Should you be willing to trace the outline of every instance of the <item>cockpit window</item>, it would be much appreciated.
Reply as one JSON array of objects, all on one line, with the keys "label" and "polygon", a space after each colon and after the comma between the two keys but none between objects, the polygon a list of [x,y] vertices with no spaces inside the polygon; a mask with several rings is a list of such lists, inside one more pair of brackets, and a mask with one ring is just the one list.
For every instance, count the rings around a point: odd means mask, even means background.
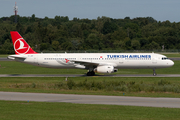
[{"label": "cockpit window", "polygon": [[168,58],[167,57],[163,57],[162,60],[167,60]]}]

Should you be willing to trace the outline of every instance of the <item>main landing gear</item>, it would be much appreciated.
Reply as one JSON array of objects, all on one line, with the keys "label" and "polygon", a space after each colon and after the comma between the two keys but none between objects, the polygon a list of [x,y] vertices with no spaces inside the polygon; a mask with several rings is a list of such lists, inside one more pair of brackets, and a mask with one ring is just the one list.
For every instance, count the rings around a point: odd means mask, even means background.
[{"label": "main landing gear", "polygon": [[153,76],[156,76],[157,75],[155,71],[155,69],[153,69]]},{"label": "main landing gear", "polygon": [[95,73],[92,69],[92,71],[87,72],[87,76],[94,76],[95,74]]}]

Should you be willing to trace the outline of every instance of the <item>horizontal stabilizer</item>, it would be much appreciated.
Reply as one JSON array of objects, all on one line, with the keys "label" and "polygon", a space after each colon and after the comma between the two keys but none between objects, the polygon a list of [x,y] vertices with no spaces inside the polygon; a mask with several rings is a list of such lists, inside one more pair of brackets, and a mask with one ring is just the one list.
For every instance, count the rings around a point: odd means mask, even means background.
[{"label": "horizontal stabilizer", "polygon": [[6,58],[13,60],[19,59],[20,60],[25,60],[26,58],[26,57],[19,55],[10,55]]}]

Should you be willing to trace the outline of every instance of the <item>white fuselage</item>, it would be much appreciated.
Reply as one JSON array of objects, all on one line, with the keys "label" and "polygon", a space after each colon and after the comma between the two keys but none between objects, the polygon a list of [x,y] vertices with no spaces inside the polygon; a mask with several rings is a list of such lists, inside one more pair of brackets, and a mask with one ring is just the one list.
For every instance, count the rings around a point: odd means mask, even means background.
[{"label": "white fuselage", "polygon": [[[16,61],[28,63],[34,65],[45,67],[56,68],[77,68],[88,69],[92,68],[93,69],[97,67],[97,66],[106,65],[112,66],[115,68],[119,69],[123,68],[132,69],[153,69],[170,67],[174,65],[174,61],[167,59],[167,57],[163,55],[159,54],[151,53],[53,53],[47,54],[49,53],[42,54],[44,53],[40,54],[31,54],[15,55],[11,55],[7,58],[15,58]],[[15,57],[15,56],[19,56],[20,57]],[[24,57],[24,59],[21,58]]]}]

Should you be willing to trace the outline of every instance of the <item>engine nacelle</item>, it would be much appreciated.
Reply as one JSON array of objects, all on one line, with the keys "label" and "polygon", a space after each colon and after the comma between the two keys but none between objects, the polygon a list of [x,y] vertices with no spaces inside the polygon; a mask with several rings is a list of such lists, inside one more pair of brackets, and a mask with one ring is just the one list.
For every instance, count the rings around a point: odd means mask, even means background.
[{"label": "engine nacelle", "polygon": [[113,66],[99,66],[93,70],[95,71],[93,72],[102,73],[111,73],[119,71],[116,69],[115,70]]}]

